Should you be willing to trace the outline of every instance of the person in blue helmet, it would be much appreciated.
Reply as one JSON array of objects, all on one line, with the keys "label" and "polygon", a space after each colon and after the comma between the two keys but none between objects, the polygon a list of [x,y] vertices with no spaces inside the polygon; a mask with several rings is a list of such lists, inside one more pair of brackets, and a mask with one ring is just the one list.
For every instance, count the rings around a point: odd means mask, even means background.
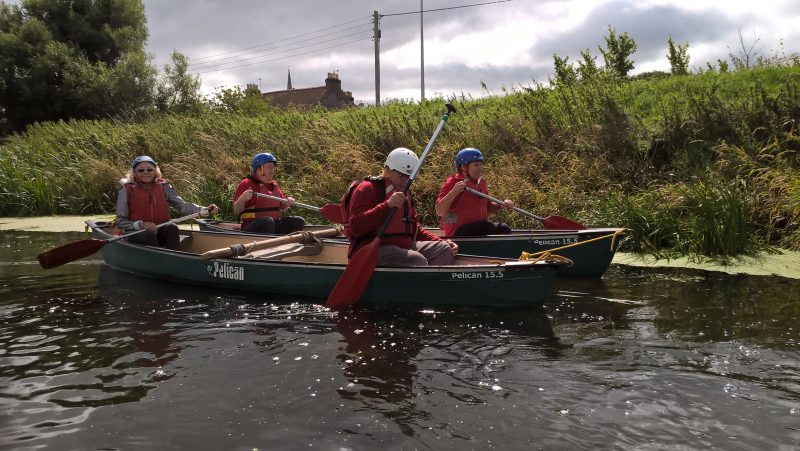
[{"label": "person in blue helmet", "polygon": [[[242,231],[266,234],[286,234],[302,230],[305,224],[304,218],[297,216],[283,216],[282,212],[291,207],[296,202],[294,198],[285,196],[274,176],[277,160],[271,153],[261,152],[253,157],[251,163],[252,174],[242,179],[237,188],[233,199],[234,214],[238,215]],[[258,193],[284,198],[280,201],[259,196]]]},{"label": "person in blue helmet", "polygon": [[511,234],[511,227],[505,223],[488,221],[488,215],[504,208],[514,208],[514,203],[506,198],[503,205],[493,203],[473,193],[465,192],[467,187],[488,195],[488,190],[486,182],[482,177],[484,161],[482,153],[477,148],[464,148],[457,153],[455,159],[456,173],[448,177],[441,188],[435,204],[435,212],[441,219],[441,227],[445,236],[482,236],[496,234]]},{"label": "person in blue helmet", "polygon": [[144,154],[133,159],[130,170],[121,181],[123,187],[118,193],[116,207],[116,225],[126,233],[143,229],[147,230],[130,237],[128,241],[139,244],[162,247],[175,250],[179,247],[179,228],[173,222],[157,229],[157,225],[170,221],[169,207],[171,206],[183,215],[198,213],[214,214],[220,209],[213,203],[205,207],[184,201],[168,181],[164,179],[159,167],[154,159]]}]

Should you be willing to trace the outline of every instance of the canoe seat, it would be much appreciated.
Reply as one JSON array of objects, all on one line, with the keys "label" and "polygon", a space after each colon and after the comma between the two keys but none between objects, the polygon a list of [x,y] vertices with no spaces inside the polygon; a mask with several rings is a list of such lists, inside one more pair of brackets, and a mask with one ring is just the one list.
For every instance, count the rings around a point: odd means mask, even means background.
[{"label": "canoe seat", "polygon": [[284,258],[298,256],[314,256],[320,254],[323,248],[323,244],[320,242],[310,244],[292,243],[265,249],[254,251],[240,258],[245,258],[275,261],[283,260]]}]

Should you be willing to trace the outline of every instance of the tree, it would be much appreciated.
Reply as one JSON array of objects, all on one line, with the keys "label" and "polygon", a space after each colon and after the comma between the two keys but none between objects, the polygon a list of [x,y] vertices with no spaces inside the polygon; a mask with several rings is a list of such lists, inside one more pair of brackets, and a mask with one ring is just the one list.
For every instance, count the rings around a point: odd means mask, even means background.
[{"label": "tree", "polygon": [[578,62],[578,67],[577,71],[579,76],[581,80],[586,80],[591,79],[598,75],[599,71],[596,62],[596,57],[592,56],[588,47],[586,50],[580,52],[582,59],[583,60]]},{"label": "tree", "polygon": [[0,128],[0,135],[23,130],[28,123],[71,118],[100,118],[123,114],[139,114],[152,108],[156,72],[143,48],[148,37],[142,0],[23,0],[19,5],[0,4]]},{"label": "tree", "polygon": [[736,55],[731,51],[729,52],[729,56],[734,66],[734,70],[750,69],[751,67],[757,59],[756,57],[761,53],[761,47],[758,45],[761,39],[760,35],[756,36],[755,32],[753,32],[753,36],[752,43],[746,44],[740,27],[738,33],[740,48],[738,55]]},{"label": "tree", "polygon": [[720,73],[724,73],[728,72],[729,67],[728,66],[728,62],[725,60],[718,59],[718,68],[709,62],[706,63],[707,68],[707,72],[714,72],[718,70]]},{"label": "tree", "polygon": [[607,46],[605,50],[598,46],[598,48],[603,56],[606,69],[621,77],[627,77],[628,72],[634,68],[634,63],[628,58],[636,51],[637,46],[634,40],[628,36],[627,31],[618,37],[614,28],[609,25],[608,28],[609,34],[604,38]]},{"label": "tree", "polygon": [[220,113],[230,113],[248,116],[256,116],[276,110],[273,105],[263,100],[258,90],[244,89],[237,85],[233,88],[218,88],[214,93],[205,103],[212,111]]},{"label": "tree", "polygon": [[553,55],[554,63],[554,67],[557,83],[567,86],[572,86],[577,80],[575,69],[568,62],[569,56],[562,58],[554,53]]},{"label": "tree", "polygon": [[684,42],[684,44],[676,46],[670,34],[668,41],[668,52],[667,57],[671,67],[671,73],[674,75],[688,75],[689,60],[688,51],[688,42]]},{"label": "tree", "polygon": [[172,66],[165,64],[163,75],[157,87],[156,104],[159,111],[181,113],[199,112],[204,105],[200,93],[200,82],[199,77],[188,74],[188,58],[176,50],[171,54]]}]

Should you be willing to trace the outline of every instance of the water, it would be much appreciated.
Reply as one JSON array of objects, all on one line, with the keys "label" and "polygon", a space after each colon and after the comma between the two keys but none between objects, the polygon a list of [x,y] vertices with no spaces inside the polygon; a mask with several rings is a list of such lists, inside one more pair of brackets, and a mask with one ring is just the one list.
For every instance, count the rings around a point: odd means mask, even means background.
[{"label": "water", "polygon": [[33,259],[38,252],[85,236],[0,232],[0,449],[361,449],[720,449],[795,449],[800,446],[800,281],[773,277],[732,276],[694,271],[613,268],[602,281],[561,281],[542,310],[391,309],[363,308],[338,314],[303,300],[229,293],[138,278],[104,267],[96,256],[49,271],[41,270]]}]

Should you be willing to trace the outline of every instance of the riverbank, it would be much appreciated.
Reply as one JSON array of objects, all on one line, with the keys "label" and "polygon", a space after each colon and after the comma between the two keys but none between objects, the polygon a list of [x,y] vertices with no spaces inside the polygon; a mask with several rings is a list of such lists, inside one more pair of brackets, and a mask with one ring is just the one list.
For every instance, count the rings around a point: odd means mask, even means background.
[{"label": "riverbank", "polygon": [[[737,258],[732,263],[727,265],[711,262],[697,262],[687,257],[664,259],[657,259],[648,254],[618,253],[613,260],[614,264],[645,267],[666,267],[685,268],[724,272],[729,274],[770,275],[775,275],[789,278],[800,279],[800,252],[784,251],[774,254],[763,253],[752,257],[748,256]],[[102,220],[112,220],[113,216],[98,216],[57,216],[12,218],[14,217],[0,217],[0,232],[7,231],[23,231],[61,233],[66,232],[86,232],[85,221],[89,219]],[[194,224],[179,224],[179,227],[187,229],[196,228]]]},{"label": "riverbank", "polygon": [[[54,216],[32,217],[0,217],[0,232],[5,231],[19,231],[42,232],[60,233],[67,232],[81,232],[88,231],[85,222],[87,220],[110,221],[114,219],[114,215],[92,215],[90,216]],[[179,228],[192,228],[193,224],[179,224]]]},{"label": "riverbank", "polygon": [[684,268],[723,272],[730,274],[742,274],[764,276],[772,275],[796,279],[800,279],[800,252],[780,250],[780,253],[771,254],[765,253],[760,253],[754,256],[745,256],[736,258],[729,264],[724,264],[712,262],[697,262],[688,257],[684,257],[664,259],[657,259],[649,254],[625,253],[617,253],[613,261],[614,264],[644,267],[661,267]]}]

